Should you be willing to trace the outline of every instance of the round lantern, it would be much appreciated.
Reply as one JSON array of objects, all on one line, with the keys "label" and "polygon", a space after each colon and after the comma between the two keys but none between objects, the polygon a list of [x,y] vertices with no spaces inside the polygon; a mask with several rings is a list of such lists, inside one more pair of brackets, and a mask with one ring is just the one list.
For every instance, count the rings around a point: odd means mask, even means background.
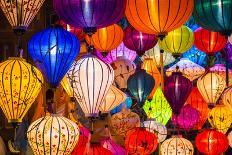
[{"label": "round lantern", "polygon": [[217,101],[221,95],[224,90],[226,86],[226,83],[224,79],[219,75],[218,74],[209,72],[209,73],[206,74],[198,79],[197,83],[197,87],[202,96],[207,103],[211,106],[217,103]]},{"label": "round lantern", "polygon": [[228,135],[229,144],[232,149],[232,130]]},{"label": "round lantern", "polygon": [[158,139],[158,143],[160,143],[164,141],[166,139],[167,135],[167,127],[166,129],[165,125],[162,124],[153,120],[147,120],[149,121],[144,121],[143,124],[146,129],[152,133],[155,133],[156,134]]},{"label": "round lantern", "polygon": [[42,87],[43,81],[43,77],[41,73],[38,69],[34,67],[30,64],[26,62],[23,58],[19,58],[13,57],[1,63],[0,64],[0,76],[2,77],[0,81],[0,92],[1,90],[0,96],[1,100],[0,101],[0,106],[3,112],[9,123],[17,123],[22,122],[22,120],[25,115],[28,111],[31,106],[34,102],[40,91]]},{"label": "round lantern", "polygon": [[231,111],[232,109],[232,87],[230,87],[226,89],[223,94],[222,97],[223,104],[228,106],[230,109]]},{"label": "round lantern", "polygon": [[126,94],[122,92],[122,91],[115,87],[116,86],[111,85],[111,86],[106,95],[103,102],[100,106],[99,108],[102,113],[107,113],[113,109],[114,108],[118,106],[118,105],[126,100]]},{"label": "round lantern", "polygon": [[194,10],[193,15],[196,22],[201,26],[206,29],[211,30],[217,32],[221,32],[221,33],[229,36],[232,30],[231,18],[232,6],[232,1],[228,0],[213,0],[209,1],[195,0],[194,3]]},{"label": "round lantern", "polygon": [[122,57],[120,57],[120,58],[112,63],[111,64],[111,65],[114,70],[115,77],[114,77],[116,85],[119,87],[117,88],[123,89],[127,88],[127,82],[129,77],[134,74],[134,73],[136,69],[136,65],[131,61]]},{"label": "round lantern", "polygon": [[155,81],[153,77],[150,74],[146,73],[146,71],[142,69],[138,70],[134,73],[134,74],[130,76],[127,82],[128,88],[128,89],[130,92],[135,98],[139,104],[144,104],[145,101],[149,95],[152,91],[155,85]]},{"label": "round lantern", "polygon": [[175,72],[170,76],[165,79],[164,88],[164,94],[166,98],[170,104],[171,107],[174,114],[179,114],[181,109],[182,108],[190,93],[192,89],[192,82],[181,74],[180,72]]},{"label": "round lantern", "polygon": [[56,116],[47,116],[39,119],[34,122],[30,125],[28,129],[27,134],[28,141],[35,155],[48,154],[58,154],[67,155],[71,154],[71,153],[78,141],[79,137],[79,129],[77,125],[75,123],[68,119],[64,117]]},{"label": "round lantern", "polygon": [[188,78],[188,79],[192,81],[198,78],[205,73],[205,69],[199,65],[191,61],[187,58],[181,58],[180,61],[179,61],[174,65],[166,70],[166,75],[169,76],[174,72],[176,72],[178,67],[178,71],[182,73],[183,75],[184,76]]},{"label": "round lantern", "polygon": [[135,113],[128,110],[123,109],[122,111],[113,115],[110,119],[110,126],[114,133],[115,132],[117,135],[125,137],[127,134],[127,132],[135,128],[140,126],[140,117]]},{"label": "round lantern", "polygon": [[78,40],[74,35],[67,31],[62,28],[62,27],[57,26],[55,27],[50,27],[43,30],[35,34],[31,39],[28,44],[28,50],[31,57],[36,65],[42,72],[44,76],[52,87],[57,87],[64,76],[67,72],[68,70],[71,66],[78,54],[80,49],[80,45]]},{"label": "round lantern", "polygon": [[194,153],[194,148],[192,144],[189,140],[186,139],[181,137],[182,136],[173,136],[173,137],[166,140],[162,143],[161,148],[161,154],[164,155],[178,154],[179,155],[193,155]]},{"label": "round lantern", "polygon": [[111,109],[111,114],[114,114],[120,112],[123,108],[127,109],[131,109],[130,108],[132,105],[132,101],[131,96],[130,98],[127,94],[126,99],[123,103],[122,103],[116,107],[112,110]]},{"label": "round lantern", "polygon": [[202,28],[198,28],[194,33],[195,38],[194,45],[200,50],[207,53],[208,54],[212,54],[221,50],[225,46],[227,42],[227,38],[223,36],[218,32],[213,32]]},{"label": "round lantern", "polygon": [[209,113],[208,120],[212,127],[216,128],[219,131],[225,134],[231,126],[232,120],[232,112],[230,108],[225,105],[216,105]]},{"label": "round lantern", "polygon": [[131,26],[128,26],[124,31],[124,37],[123,41],[126,47],[137,52],[137,54],[141,56],[144,52],[152,48],[156,45],[157,41],[157,39],[155,35],[153,34],[149,34],[143,33],[139,31],[138,31]]},{"label": "round lantern", "polygon": [[162,35],[166,34],[171,31],[182,26],[188,19],[191,15],[193,10],[194,5],[194,1],[193,0],[185,1],[179,1],[161,0],[163,1],[155,0],[153,1],[141,0],[138,2],[135,0],[127,0],[127,4],[125,13],[128,20],[131,25],[138,30],[145,33]]},{"label": "round lantern", "polygon": [[228,147],[228,140],[226,136],[222,133],[212,129],[207,129],[197,135],[195,141],[197,149],[202,153],[207,154],[213,155],[217,155],[222,153],[226,151]]},{"label": "round lantern", "polygon": [[108,150],[111,151],[113,155],[126,155],[126,150],[121,146],[115,142],[110,138],[106,138],[106,139],[101,140],[101,143],[102,147],[103,147]]},{"label": "round lantern", "polygon": [[191,92],[186,102],[187,105],[189,105],[199,111],[199,118],[193,128],[194,129],[198,130],[202,128],[202,127],[206,121],[208,117],[209,109],[208,110],[208,105],[198,90],[197,87],[194,87]]},{"label": "round lantern", "polygon": [[150,101],[146,101],[143,107],[144,110],[149,118],[153,118],[158,122],[163,123],[161,124],[166,125],[170,118],[171,118],[172,114],[172,110],[162,91],[160,87],[158,87],[154,95],[152,100]]},{"label": "round lantern", "polygon": [[157,147],[158,144],[156,135],[146,130],[146,128],[141,128],[139,127],[132,130],[128,133],[126,138],[125,141],[125,147],[129,155],[130,154],[139,154],[144,155],[153,153]]},{"label": "round lantern", "polygon": [[[143,56],[142,57],[143,60],[145,60],[145,58],[152,58],[154,61],[156,66],[159,67],[161,66],[160,55],[161,57],[160,50],[160,49],[158,44],[155,44],[157,45],[153,48],[145,52]],[[166,66],[170,64],[175,61],[175,58],[171,55],[173,54],[167,53],[169,52],[164,51],[163,56],[163,65]]]},{"label": "round lantern", "polygon": [[190,49],[192,46],[194,42],[194,35],[191,29],[190,30],[187,26],[183,26],[170,32],[168,34],[163,40],[159,40],[159,44],[160,48],[166,51],[170,52],[174,54],[179,54],[184,52]]},{"label": "round lantern", "polygon": [[68,75],[70,83],[73,83],[74,95],[76,98],[80,106],[87,117],[94,117],[98,115],[100,106],[103,102],[105,97],[113,82],[114,78],[114,72],[110,65],[106,64],[102,61],[94,56],[90,54],[84,56],[80,59],[74,63],[70,70],[69,69]]},{"label": "round lantern", "polygon": [[109,51],[114,49],[118,47],[119,45],[123,40],[123,32],[122,28],[118,25],[116,24],[114,24],[107,27],[102,28],[97,30],[98,31],[91,36],[86,35],[86,39],[87,43],[94,46],[97,50],[102,51]]},{"label": "round lantern", "polygon": [[117,22],[121,19],[124,14],[126,4],[126,0],[114,0],[110,1],[98,0],[87,0],[89,1],[83,0],[71,0],[67,2],[68,1],[60,0],[53,0],[53,5],[56,12],[61,19],[63,19],[66,23],[78,28],[83,28],[88,29],[85,31],[93,31],[90,29],[100,28],[108,26],[113,24]]}]

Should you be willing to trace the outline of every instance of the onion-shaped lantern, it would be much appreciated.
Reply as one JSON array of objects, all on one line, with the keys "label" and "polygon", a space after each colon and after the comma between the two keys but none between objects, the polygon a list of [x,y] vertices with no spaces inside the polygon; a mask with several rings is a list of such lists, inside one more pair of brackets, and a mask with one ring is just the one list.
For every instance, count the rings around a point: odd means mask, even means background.
[{"label": "onion-shaped lantern", "polygon": [[115,87],[116,86],[111,85],[111,86],[106,95],[103,102],[100,107],[99,106],[101,112],[103,113],[107,113],[113,109],[114,108],[118,106],[118,105],[126,100],[126,94],[122,92],[122,91]]},{"label": "onion-shaped lantern", "polygon": [[110,138],[105,138],[107,139],[102,139],[100,143],[101,143],[102,147],[103,147],[108,150],[111,151],[113,155],[126,155],[126,150],[121,146],[115,142]]},{"label": "onion-shaped lantern", "polygon": [[231,111],[232,109],[232,87],[228,87],[230,88],[227,88],[224,92],[222,96],[222,100],[223,104],[228,106],[230,109]]},{"label": "onion-shaped lantern", "polygon": [[134,129],[129,132],[128,132],[127,136],[125,140],[125,147],[129,155],[130,154],[137,154],[144,155],[153,153],[157,147],[158,142],[157,139],[156,135],[146,130],[146,128],[143,128],[139,127]]},{"label": "onion-shaped lantern", "polygon": [[194,148],[192,144],[189,140],[186,139],[181,137],[182,136],[173,136],[173,137],[166,140],[162,143],[161,148],[161,154],[164,155],[178,154],[179,155],[193,155],[194,153]]},{"label": "onion-shaped lantern", "polygon": [[28,129],[27,134],[28,141],[35,155],[48,154],[58,154],[67,155],[71,154],[71,153],[78,141],[79,137],[79,128],[75,123],[68,119],[64,117],[56,116],[47,116],[39,119],[34,122],[30,125]]},{"label": "onion-shaped lantern", "polygon": [[163,40],[159,40],[159,47],[164,50],[168,52],[170,52],[174,54],[179,54],[184,52],[190,49],[192,46],[194,42],[194,35],[191,29],[186,26],[183,26],[179,28],[172,31],[167,34]]},{"label": "onion-shaped lantern", "polygon": [[120,112],[123,108],[127,109],[131,109],[130,108],[132,105],[132,101],[131,96],[130,98],[127,94],[126,99],[123,103],[122,103],[116,107],[112,110],[111,109],[111,114],[114,114]]},{"label": "onion-shaped lantern", "polygon": [[202,96],[197,88],[198,87],[194,87],[191,92],[186,102],[186,104],[187,104],[199,111],[199,118],[195,125],[194,125],[193,129],[194,129],[198,130],[202,128],[202,127],[206,121],[208,117],[209,111],[208,105],[205,100],[204,100]]},{"label": "onion-shaped lantern", "polygon": [[124,45],[128,48],[137,52],[137,54],[141,56],[146,51],[152,48],[156,45],[157,41],[158,40],[154,34],[149,34],[143,33],[139,31],[138,31],[134,28],[132,26],[128,26],[124,31],[124,40],[123,38]]},{"label": "onion-shaped lantern", "polygon": [[187,58],[181,58],[179,62],[178,62],[174,65],[166,70],[166,75],[169,76],[174,72],[176,72],[178,67],[178,71],[182,73],[183,75],[184,76],[188,78],[188,79],[192,81],[196,79],[205,73],[205,69],[199,65],[191,61]]},{"label": "onion-shaped lantern", "polygon": [[228,135],[229,144],[232,149],[232,130]]},{"label": "onion-shaped lantern", "polygon": [[145,101],[149,95],[152,91],[155,85],[155,80],[150,74],[146,73],[146,71],[142,69],[141,69],[137,71],[132,75],[130,76],[127,82],[128,88],[128,89],[130,92],[135,98],[139,104],[144,104]]},{"label": "onion-shaped lantern", "polygon": [[144,105],[143,108],[149,118],[153,118],[158,122],[163,123],[161,124],[166,125],[170,118],[171,118],[172,114],[172,110],[162,91],[160,87],[158,87],[154,95],[152,100],[150,101],[147,100]]},{"label": "onion-shaped lantern", "polygon": [[181,74],[180,72],[175,72],[170,76],[165,79],[164,88],[164,94],[167,100],[172,108],[173,113],[175,114],[179,114],[181,109],[182,108],[190,93],[192,89],[192,82]]},{"label": "onion-shaped lantern", "polygon": [[97,50],[102,51],[109,51],[114,49],[118,47],[123,40],[123,32],[122,28],[118,25],[116,24],[114,24],[109,26],[96,30],[98,31],[91,36],[91,37],[87,35],[86,38],[87,43],[94,46]]},{"label": "onion-shaped lantern", "polygon": [[86,55],[74,63],[70,70],[68,71],[68,75],[70,83],[73,83],[74,95],[83,111],[87,117],[93,117],[97,116],[99,112],[99,108],[103,102],[105,97],[113,82],[114,76],[114,72],[110,65],[106,64],[105,63],[94,56],[90,54]]},{"label": "onion-shaped lantern", "polygon": [[[212,71],[210,72],[216,73],[222,77],[223,77],[223,78],[226,82],[226,66],[223,64],[216,64],[208,70]],[[230,77],[232,77],[232,70],[228,68],[228,72],[229,76]],[[232,79],[230,78],[229,77],[229,85],[232,85]]]},{"label": "onion-shaped lantern", "polygon": [[115,77],[114,76],[115,82],[118,88],[123,89],[127,88],[127,82],[129,77],[134,74],[134,73],[136,69],[136,65],[131,61],[122,57],[120,57],[120,58],[112,63],[111,64],[112,68],[114,69],[114,73]]},{"label": "onion-shaped lantern", "polygon": [[144,120],[143,125],[146,129],[152,133],[155,133],[156,134],[158,139],[158,143],[160,143],[164,141],[166,139],[167,135],[167,128],[165,127],[166,126],[154,120],[147,120],[149,121],[145,121]]},{"label": "onion-shaped lantern", "polygon": [[212,129],[207,129],[197,135],[195,141],[197,149],[202,153],[207,154],[213,155],[217,155],[222,153],[226,151],[228,147],[228,140],[226,136],[222,133]]},{"label": "onion-shaped lantern", "polygon": [[216,52],[218,52],[226,46],[227,41],[226,37],[222,36],[219,32],[213,32],[202,28],[198,28],[194,33],[195,38],[194,45],[200,50],[207,53],[208,54],[212,54]]},{"label": "onion-shaped lantern", "polygon": [[126,0],[114,0],[110,1],[98,0],[97,1],[93,0],[72,0],[68,1],[60,0],[53,0],[53,5],[55,10],[59,17],[65,21],[66,23],[78,28],[83,28],[88,29],[85,31],[93,31],[90,29],[100,28],[108,26],[118,22],[122,17],[124,14],[126,4]]},{"label": "onion-shaped lantern", "polygon": [[125,137],[127,134],[127,132],[135,128],[140,126],[140,117],[135,113],[128,110],[123,109],[122,111],[113,115],[110,120],[110,126],[111,128],[117,135]]},{"label": "onion-shaped lantern", "polygon": [[62,27],[57,26],[55,27],[50,27],[43,30],[34,35],[31,39],[28,44],[28,47],[29,53],[31,57],[36,65],[42,72],[44,76],[52,87],[57,87],[62,79],[69,69],[76,58],[78,54],[80,49],[80,45],[78,40],[74,35],[67,31],[62,28]]},{"label": "onion-shaped lantern", "polygon": [[198,79],[197,83],[197,87],[202,96],[207,103],[211,106],[217,103],[217,101],[221,95],[224,90],[226,86],[226,83],[224,79],[219,75],[218,74],[209,72],[209,73],[206,74]]},{"label": "onion-shaped lantern", "polygon": [[[161,66],[160,55],[161,57],[160,50],[158,43],[155,47],[145,52],[143,56],[142,57],[143,60],[145,60],[145,58],[152,58],[154,61],[156,66],[160,67]],[[163,65],[166,66],[170,64],[175,61],[175,59],[172,55],[171,53],[164,51],[163,56]]]},{"label": "onion-shaped lantern", "polygon": [[208,120],[212,127],[217,129],[217,131],[219,131],[225,134],[231,126],[232,120],[232,112],[230,108],[225,105],[216,105],[209,113]]},{"label": "onion-shaped lantern", "polygon": [[34,102],[40,91],[42,87],[43,81],[43,77],[40,71],[36,68],[30,64],[26,62],[23,58],[17,58],[13,57],[1,63],[0,64],[0,76],[2,77],[0,81],[0,92],[1,90],[0,96],[1,100],[0,101],[0,106],[9,123],[17,123],[22,122],[22,120],[25,115],[28,111],[31,106]]},{"label": "onion-shaped lantern", "polygon": [[24,32],[22,31],[26,31],[28,27],[33,20],[36,15],[40,9],[43,4],[45,0],[29,0],[25,1],[17,0],[11,1],[13,0],[1,0],[0,2],[0,6],[7,19],[14,30]]},{"label": "onion-shaped lantern", "polygon": [[139,31],[151,34],[163,35],[166,34],[171,31],[182,26],[188,19],[191,15],[193,10],[194,4],[193,0],[185,1],[176,1],[164,0],[160,1],[158,0],[152,1],[142,0],[138,2],[135,0],[128,0],[125,13],[128,20],[131,25]]}]

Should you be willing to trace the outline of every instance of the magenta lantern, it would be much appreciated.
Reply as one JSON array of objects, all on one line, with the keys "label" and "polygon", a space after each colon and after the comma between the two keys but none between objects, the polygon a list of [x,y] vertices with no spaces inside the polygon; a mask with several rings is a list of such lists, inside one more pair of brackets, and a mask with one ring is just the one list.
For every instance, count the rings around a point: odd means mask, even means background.
[{"label": "magenta lantern", "polygon": [[103,147],[108,150],[112,152],[113,154],[114,155],[126,155],[126,151],[123,147],[116,143],[110,138],[106,138],[106,139],[101,140],[101,142],[100,142]]}]

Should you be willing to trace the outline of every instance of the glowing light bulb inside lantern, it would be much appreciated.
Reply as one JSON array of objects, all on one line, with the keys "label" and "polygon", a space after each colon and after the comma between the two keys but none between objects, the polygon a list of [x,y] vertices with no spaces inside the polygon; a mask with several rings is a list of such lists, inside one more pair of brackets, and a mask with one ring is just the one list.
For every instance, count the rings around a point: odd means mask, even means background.
[{"label": "glowing light bulb inside lantern", "polygon": [[143,47],[143,37],[142,32],[139,32],[139,36],[141,47]]}]

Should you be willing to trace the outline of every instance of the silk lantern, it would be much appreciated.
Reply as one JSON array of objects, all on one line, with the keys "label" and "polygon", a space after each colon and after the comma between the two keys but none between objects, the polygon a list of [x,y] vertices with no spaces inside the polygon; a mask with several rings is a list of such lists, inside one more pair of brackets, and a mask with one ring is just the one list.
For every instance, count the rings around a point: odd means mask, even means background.
[{"label": "silk lantern", "polygon": [[127,88],[127,82],[129,77],[134,74],[134,73],[136,69],[136,65],[131,61],[122,57],[120,57],[120,58],[112,63],[111,64],[112,68],[114,69],[114,73],[115,77],[114,77],[116,85],[119,87],[117,88],[123,89]]},{"label": "silk lantern", "polygon": [[114,76],[114,72],[110,65],[106,64],[105,63],[94,56],[90,54],[84,56],[73,64],[71,68],[68,72],[68,75],[70,83],[73,83],[74,94],[81,108],[85,114],[86,117],[93,117],[97,116],[99,112],[99,108],[103,102],[105,97],[113,82]]},{"label": "silk lantern", "polygon": [[151,93],[149,94],[148,99],[152,99],[154,94],[156,90],[159,86],[161,82],[161,77],[160,73],[155,64],[153,59],[151,58],[145,58],[144,62],[143,60],[142,69],[143,69],[155,79],[155,85]]},{"label": "silk lantern", "polygon": [[131,96],[130,98],[127,94],[126,99],[123,103],[122,103],[116,107],[112,110],[111,109],[111,114],[114,114],[120,112],[123,108],[127,109],[131,109],[130,108],[132,105],[132,101]]},{"label": "silk lantern", "polygon": [[144,52],[152,48],[156,45],[158,39],[157,38],[154,34],[148,34],[138,31],[134,28],[132,26],[128,26],[124,31],[124,37],[123,41],[125,46],[130,49],[136,51],[139,56],[140,54],[140,56],[144,54]]},{"label": "silk lantern", "polygon": [[194,33],[195,38],[194,45],[200,50],[207,53],[208,54],[212,54],[221,50],[226,45],[227,41],[226,37],[222,36],[219,32],[213,32],[202,28],[198,28]]},{"label": "silk lantern", "polygon": [[103,51],[105,52],[110,51],[118,47],[119,45],[123,40],[123,32],[122,28],[118,25],[116,24],[115,24],[102,28],[98,29],[96,33],[95,33],[91,36],[86,35],[86,40],[89,45],[93,45],[95,49],[100,50],[98,51]]},{"label": "silk lantern", "polygon": [[113,155],[126,155],[126,150],[121,146],[115,142],[110,138],[104,138],[106,139],[102,139],[100,142],[102,146],[103,147],[108,150],[112,152]]},{"label": "silk lantern", "polygon": [[173,30],[182,26],[188,19],[191,15],[193,10],[194,4],[193,0],[185,1],[186,2],[180,1],[175,1],[163,0],[162,2],[158,0],[152,1],[150,1],[142,0],[138,2],[135,0],[128,0],[125,13],[128,20],[131,25],[136,29],[142,32],[151,34],[164,35]]},{"label": "silk lantern", "polygon": [[206,154],[215,155],[220,154],[226,151],[228,147],[228,140],[226,136],[224,134],[213,129],[207,129],[197,135],[195,141],[197,149],[202,153]]},{"label": "silk lantern", "polygon": [[181,109],[182,108],[190,93],[192,89],[192,82],[181,74],[180,72],[175,72],[170,76],[165,79],[164,88],[164,94],[167,100],[172,108],[173,113],[175,114],[179,114]]},{"label": "silk lantern", "polygon": [[[96,28],[100,28],[108,26],[113,24],[117,22],[121,19],[124,14],[126,4],[126,0],[115,0],[111,1],[97,0],[98,1],[92,0],[77,0],[79,1],[74,0],[68,1],[69,2],[62,0],[53,0],[53,5],[55,10],[59,17],[65,21],[66,23],[78,28],[84,28],[86,32],[87,31],[92,32],[90,31],[95,31]],[[71,9],[66,9],[69,8]]]},{"label": "silk lantern", "polygon": [[228,138],[230,147],[232,148],[232,130],[230,133],[229,131]]},{"label": "silk lantern", "polygon": [[173,136],[173,137],[166,140],[162,143],[160,150],[161,150],[161,154],[164,155],[177,154],[178,152],[178,155],[193,155],[194,153],[194,148],[191,142],[188,140],[184,138],[181,137],[183,136]]},{"label": "silk lantern", "polygon": [[223,104],[228,106],[230,109],[231,111],[232,109],[232,87],[227,88],[223,93],[222,98],[222,100]]},{"label": "silk lantern", "polygon": [[42,72],[44,76],[52,88],[53,87],[57,87],[62,79],[69,69],[76,58],[79,52],[80,48],[80,44],[77,38],[72,34],[61,27],[57,26],[53,27],[50,27],[43,30],[35,34],[30,40],[28,44],[28,48],[29,54],[36,65]]},{"label": "silk lantern", "polygon": [[150,101],[147,100],[144,105],[143,108],[146,113],[148,117],[149,118],[153,118],[158,122],[163,123],[161,124],[166,125],[170,118],[171,118],[172,114],[172,110],[162,91],[160,87],[158,87],[154,95],[152,100]]},{"label": "silk lantern", "polygon": [[169,76],[174,72],[178,71],[182,73],[183,75],[184,76],[188,78],[188,79],[192,81],[198,78],[205,73],[205,69],[199,65],[191,61],[187,58],[181,58],[180,61],[179,61],[171,67],[166,70],[166,75]]},{"label": "silk lantern", "polygon": [[209,72],[209,73],[206,74],[198,79],[197,83],[197,87],[199,91],[204,99],[208,104],[210,106],[212,106],[216,104],[219,98],[224,90],[226,86],[226,83],[224,79],[219,75],[218,74]]},{"label": "silk lantern", "polygon": [[208,117],[209,111],[210,111],[208,107],[208,105],[202,96],[197,88],[198,87],[194,87],[191,92],[186,102],[187,105],[189,105],[199,111],[199,118],[193,128],[193,129],[197,130],[201,129],[204,124],[206,121]]},{"label": "silk lantern", "polygon": [[67,155],[71,154],[72,151],[77,143],[77,142],[79,138],[79,129],[77,125],[75,123],[68,119],[64,117],[58,116],[46,116],[37,120],[30,125],[28,129],[27,134],[28,141],[35,155],[48,154],[58,154]]},{"label": "silk lantern", "polygon": [[194,35],[191,29],[186,26],[183,26],[179,28],[172,31],[167,34],[163,40],[159,40],[159,47],[164,50],[170,52],[175,55],[175,54],[179,54],[184,52],[190,49],[192,46],[194,42]]},{"label": "silk lantern", "polygon": [[155,81],[151,75],[147,73],[146,72],[145,70],[141,69],[139,70],[137,70],[134,74],[130,76],[127,82],[128,88],[128,89],[130,92],[135,98],[139,104],[144,104],[145,101],[149,95],[152,91],[155,85]]},{"label": "silk lantern", "polygon": [[0,76],[2,77],[0,81],[0,92],[1,90],[0,96],[1,100],[0,101],[0,106],[3,112],[9,123],[20,123],[27,112],[36,99],[42,87],[43,81],[44,83],[43,77],[40,71],[36,68],[30,64],[26,62],[23,58],[19,58],[13,57],[7,60],[0,63]]},{"label": "silk lantern", "polygon": [[148,131],[144,128],[139,127],[132,130],[128,133],[126,138],[125,141],[125,147],[129,155],[130,154],[139,154],[144,155],[153,153],[157,147],[157,143],[158,144],[156,135]]},{"label": "silk lantern", "polygon": [[204,28],[212,31],[219,32],[225,35],[230,35],[230,34],[232,30],[232,19],[231,15],[232,9],[232,2],[229,0],[213,0],[209,1],[195,0],[194,3],[194,8],[193,15],[196,22],[198,24]]},{"label": "silk lantern", "polygon": [[217,131],[219,131],[225,134],[231,126],[232,120],[232,112],[230,108],[225,105],[216,105],[209,113],[208,120],[212,127],[217,129]]}]

